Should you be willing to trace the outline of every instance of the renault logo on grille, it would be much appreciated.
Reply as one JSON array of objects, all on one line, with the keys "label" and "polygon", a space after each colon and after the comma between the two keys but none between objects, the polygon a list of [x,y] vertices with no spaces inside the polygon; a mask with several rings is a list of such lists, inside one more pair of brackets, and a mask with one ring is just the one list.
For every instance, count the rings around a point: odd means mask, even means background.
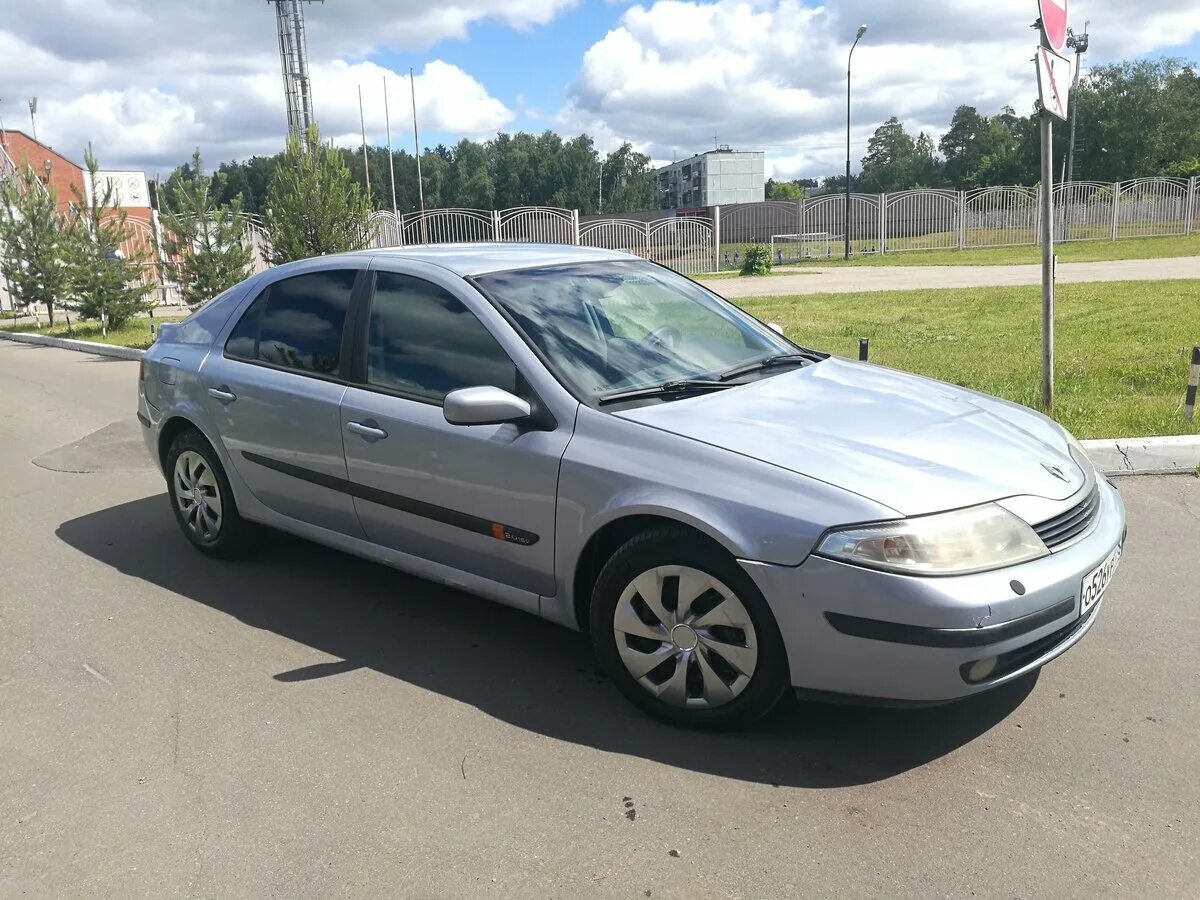
[{"label": "renault logo on grille", "polygon": [[1060,480],[1069,483],[1069,477],[1065,474],[1061,468],[1046,463],[1042,463],[1043,468],[1051,475]]}]

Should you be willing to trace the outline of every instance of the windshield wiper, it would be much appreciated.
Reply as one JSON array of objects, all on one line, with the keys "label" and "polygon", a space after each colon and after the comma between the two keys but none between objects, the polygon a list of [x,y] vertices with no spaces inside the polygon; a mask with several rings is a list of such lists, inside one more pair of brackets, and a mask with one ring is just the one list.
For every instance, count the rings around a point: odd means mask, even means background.
[{"label": "windshield wiper", "polygon": [[630,400],[663,396],[674,396],[692,393],[698,393],[724,390],[736,386],[722,381],[693,379],[671,380],[657,386],[614,393],[601,396],[597,401],[599,405],[603,405]]},{"label": "windshield wiper", "polygon": [[804,350],[803,352],[784,354],[774,356],[727,371],[719,376],[720,382],[725,382],[749,373],[781,366],[820,362],[827,358],[827,354],[823,354],[816,351]]}]

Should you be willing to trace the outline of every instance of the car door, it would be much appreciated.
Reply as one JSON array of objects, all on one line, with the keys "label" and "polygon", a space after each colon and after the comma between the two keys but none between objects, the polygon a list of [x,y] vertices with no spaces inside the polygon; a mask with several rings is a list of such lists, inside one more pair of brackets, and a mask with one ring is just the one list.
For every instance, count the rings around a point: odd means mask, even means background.
[{"label": "car door", "polygon": [[536,410],[542,408],[514,361],[467,303],[486,303],[466,290],[455,291],[411,274],[380,271],[360,323],[360,385],[349,386],[342,401],[341,417],[348,475],[355,486],[355,507],[370,541],[541,596],[554,594],[554,523],[558,472],[573,422],[557,422],[547,414],[526,422],[464,427],[447,423],[441,403],[448,391],[489,384],[526,398]]},{"label": "car door", "polygon": [[352,501],[345,489],[347,475],[342,443],[340,406],[346,383],[352,337],[347,325],[355,284],[365,269],[341,267],[318,269],[273,282],[258,295],[233,326],[220,350],[214,348],[200,369],[209,410],[235,471],[255,497],[274,512],[315,525],[359,537],[363,536]]}]

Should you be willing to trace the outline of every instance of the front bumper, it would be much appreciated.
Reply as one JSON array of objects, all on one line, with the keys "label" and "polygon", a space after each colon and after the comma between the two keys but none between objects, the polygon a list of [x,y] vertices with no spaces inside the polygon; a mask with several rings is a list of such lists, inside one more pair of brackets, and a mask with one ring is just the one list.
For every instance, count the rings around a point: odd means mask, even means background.
[{"label": "front bumper", "polygon": [[[1125,537],[1125,505],[1114,487],[1100,480],[1100,511],[1091,532],[1074,544],[1041,559],[985,573],[933,578],[886,573],[815,556],[794,567],[741,561],[774,611],[787,650],[793,686],[810,692],[858,696],[888,701],[935,703],[965,697],[1016,679],[1062,654],[1081,639],[1098,619],[1104,600],[1097,601],[1081,618],[1079,597],[1083,576],[1099,565]],[[978,681],[967,680],[972,663],[998,656],[995,671]]]}]

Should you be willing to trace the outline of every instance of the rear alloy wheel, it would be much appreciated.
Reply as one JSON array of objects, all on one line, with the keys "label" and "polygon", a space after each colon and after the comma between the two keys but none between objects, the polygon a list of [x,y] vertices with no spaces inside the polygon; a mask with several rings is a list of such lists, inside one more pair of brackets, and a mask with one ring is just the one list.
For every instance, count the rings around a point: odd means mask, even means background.
[{"label": "rear alloy wheel", "polygon": [[220,488],[210,465],[195,450],[186,450],[178,456],[175,464],[173,491],[183,524],[195,540],[211,542],[219,538],[222,521],[222,502]]},{"label": "rear alloy wheel", "polygon": [[784,696],[790,683],[784,646],[771,611],[754,582],[726,552],[694,532],[680,526],[664,526],[638,534],[618,550],[603,567],[593,591],[590,626],[594,647],[609,676],[631,701],[657,718],[688,727],[719,729],[743,728],[768,714]]},{"label": "rear alloy wheel", "polygon": [[228,557],[241,555],[253,547],[257,534],[256,526],[241,517],[227,477],[213,448],[198,430],[188,428],[175,437],[168,451],[164,469],[168,479],[168,492],[175,517],[183,533],[196,548],[211,556]]}]

